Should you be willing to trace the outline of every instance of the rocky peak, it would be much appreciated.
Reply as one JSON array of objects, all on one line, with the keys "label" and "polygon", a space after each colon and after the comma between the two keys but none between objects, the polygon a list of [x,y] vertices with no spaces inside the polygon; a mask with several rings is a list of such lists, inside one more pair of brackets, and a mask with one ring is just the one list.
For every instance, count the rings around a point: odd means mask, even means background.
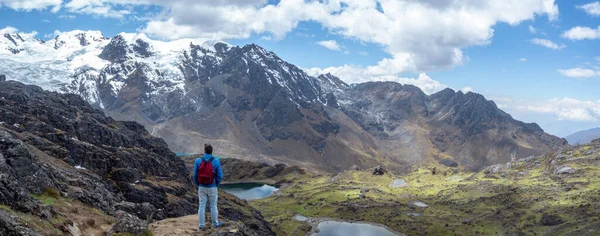
[{"label": "rocky peak", "polygon": [[[20,34],[16,33],[5,33],[2,38],[1,36],[0,39],[0,49],[4,49],[6,50],[12,54],[18,54],[24,50],[23,48],[29,39],[24,39]],[[39,43],[38,41],[35,42]]]},{"label": "rocky peak", "polygon": [[74,30],[76,31],[65,32],[61,33],[54,38],[53,43],[53,48],[58,50],[61,49],[68,49],[75,50],[84,47],[99,43],[107,39],[102,34],[100,31],[88,31]]},{"label": "rocky peak", "polygon": [[227,52],[230,48],[230,46],[228,44],[220,42],[219,42],[215,44],[214,45],[214,49],[215,49],[217,53],[223,54]]},{"label": "rocky peak", "polygon": [[324,91],[329,92],[333,92],[333,93],[342,91],[348,89],[350,86],[339,78],[329,73],[325,74],[323,74],[318,76],[319,81]]},{"label": "rocky peak", "polygon": [[106,45],[99,56],[102,59],[109,61],[113,63],[117,63],[126,61],[128,59],[127,54],[129,50],[127,43],[122,35],[118,35],[113,37],[108,45]]},{"label": "rocky peak", "polygon": [[23,38],[18,34],[13,34],[5,33],[4,36],[7,39],[15,46],[19,46],[22,42],[24,42]]}]

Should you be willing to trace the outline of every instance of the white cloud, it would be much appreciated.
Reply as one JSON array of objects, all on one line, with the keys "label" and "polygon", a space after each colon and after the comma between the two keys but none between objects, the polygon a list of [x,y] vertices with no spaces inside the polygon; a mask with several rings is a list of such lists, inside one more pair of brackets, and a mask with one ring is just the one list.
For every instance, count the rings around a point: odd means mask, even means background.
[{"label": "white cloud", "polygon": [[111,18],[121,18],[132,13],[129,9],[123,9],[123,6],[129,3],[135,3],[140,1],[134,0],[118,0],[114,1],[102,0],[72,0],[64,6],[69,12],[81,14],[85,14],[102,17]]},{"label": "white cloud", "polygon": [[558,72],[564,76],[573,78],[584,79],[594,77],[600,77],[600,71],[593,70],[591,69],[577,68],[574,68],[570,69],[559,69]]},{"label": "white cloud", "polygon": [[[268,5],[266,0],[243,1],[168,1],[152,0],[168,9],[164,15],[147,23],[141,31],[162,38],[173,39],[193,37],[226,39],[239,38],[246,38],[253,34],[270,33],[277,39],[281,39],[295,28],[299,22],[312,21],[319,23],[332,33],[363,42],[381,45],[390,56],[379,63],[396,69],[387,73],[427,71],[448,68],[462,64],[465,59],[461,50],[469,46],[489,44],[493,35],[493,26],[500,22],[516,25],[523,21],[532,19],[537,15],[546,15],[551,19],[557,19],[558,9],[553,0],[514,0],[496,1],[448,0],[444,1],[388,0],[341,0],[319,1],[283,0],[276,5]],[[377,10],[379,4],[383,12]]]},{"label": "white cloud", "polygon": [[596,1],[598,2],[593,2],[586,4],[577,6],[577,8],[583,10],[589,14],[589,15],[596,16],[600,16],[600,2]]},{"label": "white cloud", "polygon": [[462,91],[464,93],[472,92],[473,90],[473,88],[469,86],[467,86],[459,90]]},{"label": "white cloud", "polygon": [[519,61],[524,62],[528,61],[527,60],[526,58],[520,58]]},{"label": "white cloud", "polygon": [[372,76],[393,76],[407,72],[420,72],[450,68],[462,64],[467,58],[463,53],[463,49],[473,46],[490,44],[494,33],[494,26],[499,23],[517,25],[524,21],[533,19],[537,16],[546,16],[551,20],[556,20],[560,12],[554,0],[429,0],[425,1],[411,0],[325,0],[321,1],[283,0],[274,5],[265,0],[230,1],[225,0],[72,0],[64,5],[67,11],[82,14],[90,14],[95,16],[119,18],[137,14],[132,8],[143,6],[155,6],[162,7],[163,11],[145,24],[140,31],[162,39],[201,38],[219,39],[223,40],[247,38],[253,35],[271,35],[275,40],[281,39],[298,26],[300,22],[316,22],[331,33],[348,39],[379,45],[390,55],[373,66],[364,67],[367,71],[360,73]]},{"label": "white cloud", "polygon": [[62,32],[58,30],[56,30],[51,34],[45,34],[44,37],[47,38],[54,38],[60,35]]},{"label": "white cloud", "polygon": [[74,15],[59,15],[58,18],[61,19],[74,19],[77,17]]},{"label": "white cloud", "polygon": [[22,32],[18,30],[18,29],[11,26],[7,26],[4,28],[0,29],[0,35],[9,34],[17,34],[17,33],[23,37],[24,38],[35,38],[35,36],[39,33],[36,31],[26,32]]},{"label": "white cloud", "polygon": [[62,0],[0,0],[0,6],[4,6],[16,10],[20,11],[21,10],[25,11],[38,10],[43,10],[52,7],[51,10],[53,12],[58,12],[62,3]]},{"label": "white cloud", "polygon": [[541,104],[531,105],[522,105],[517,107],[517,110],[556,115],[558,120],[587,121],[595,121],[600,120],[600,101],[584,101],[568,98],[559,99],[555,98]]},{"label": "white cloud", "polygon": [[569,30],[564,32],[561,36],[568,39],[573,40],[598,39],[600,38],[600,25],[599,27],[595,29],[587,27],[583,27],[577,26],[578,27],[574,27]]},{"label": "white cloud", "polygon": [[45,20],[42,20],[42,22],[46,23],[50,23],[51,21],[47,19],[43,19]]},{"label": "white cloud", "polygon": [[537,33],[537,29],[530,25],[529,26],[529,32],[532,34],[536,34]]},{"label": "white cloud", "polygon": [[426,73],[420,73],[417,78],[407,78],[394,75],[377,75],[370,72],[369,68],[364,68],[346,65],[341,67],[331,67],[323,69],[317,68],[303,69],[306,73],[312,76],[317,76],[323,74],[330,73],[337,76],[341,79],[350,84],[367,82],[372,81],[391,81],[403,84],[409,84],[417,86],[427,94],[432,94],[449,87],[448,86],[430,78]]},{"label": "white cloud", "polygon": [[333,40],[328,40],[324,41],[320,41],[315,43],[330,50],[339,51],[341,50],[341,48],[337,41]]},{"label": "white cloud", "polygon": [[531,43],[549,48],[555,50],[560,50],[566,47],[565,45],[559,45],[547,39],[545,39],[535,38],[531,40]]},{"label": "white cloud", "polygon": [[361,51],[360,50],[359,55],[364,56],[368,56],[369,54],[369,53],[365,51]]}]

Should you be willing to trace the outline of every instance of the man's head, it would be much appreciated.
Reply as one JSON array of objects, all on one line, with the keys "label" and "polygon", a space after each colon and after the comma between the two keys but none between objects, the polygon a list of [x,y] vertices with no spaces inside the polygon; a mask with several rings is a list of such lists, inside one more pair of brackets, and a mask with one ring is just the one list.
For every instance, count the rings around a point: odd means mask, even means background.
[{"label": "man's head", "polygon": [[213,147],[209,144],[205,144],[204,146],[204,150],[205,154],[212,154],[213,152]]}]

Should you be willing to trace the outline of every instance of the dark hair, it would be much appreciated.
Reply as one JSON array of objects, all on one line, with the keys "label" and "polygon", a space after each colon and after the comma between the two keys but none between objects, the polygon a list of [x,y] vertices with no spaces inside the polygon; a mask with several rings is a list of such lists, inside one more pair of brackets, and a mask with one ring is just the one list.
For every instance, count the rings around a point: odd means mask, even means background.
[{"label": "dark hair", "polygon": [[212,154],[213,152],[213,147],[209,144],[205,144],[204,147],[204,152],[207,154]]}]

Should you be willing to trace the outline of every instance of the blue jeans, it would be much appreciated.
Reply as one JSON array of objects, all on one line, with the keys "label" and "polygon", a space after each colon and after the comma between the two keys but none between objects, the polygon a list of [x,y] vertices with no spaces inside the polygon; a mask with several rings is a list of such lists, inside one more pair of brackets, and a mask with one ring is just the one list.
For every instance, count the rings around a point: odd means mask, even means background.
[{"label": "blue jeans", "polygon": [[218,191],[218,187],[207,188],[199,186],[198,188],[199,202],[198,216],[199,220],[199,227],[202,228],[205,226],[205,219],[206,203],[208,200],[210,207],[210,213],[213,226],[217,226],[218,222],[218,211],[217,207]]}]

